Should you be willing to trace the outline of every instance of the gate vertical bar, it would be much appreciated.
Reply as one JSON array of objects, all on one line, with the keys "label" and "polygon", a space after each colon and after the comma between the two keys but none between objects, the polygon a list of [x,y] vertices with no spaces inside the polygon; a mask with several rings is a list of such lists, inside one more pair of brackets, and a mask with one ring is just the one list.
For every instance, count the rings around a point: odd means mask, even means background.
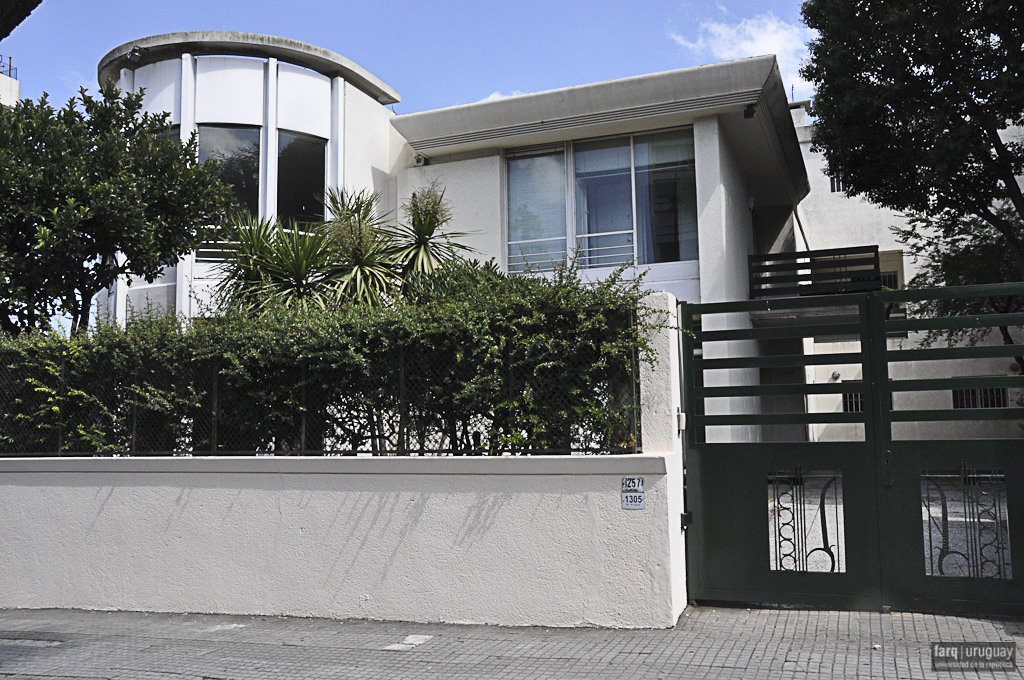
[{"label": "gate vertical bar", "polygon": [[862,353],[865,363],[864,370],[865,408],[867,417],[865,421],[865,437],[874,459],[876,500],[875,534],[877,538],[878,564],[880,582],[881,608],[887,610],[893,601],[893,586],[889,561],[896,553],[889,544],[883,529],[893,507],[889,496],[892,487],[891,450],[891,415],[885,323],[885,303],[877,293],[868,293],[861,303],[862,335]]},{"label": "gate vertical bar", "polygon": [[687,421],[683,439],[684,455],[685,511],[692,513],[685,535],[687,562],[688,599],[692,600],[702,597],[705,580],[703,550],[706,545],[704,530],[701,485],[701,453],[694,448],[697,429],[694,425],[695,407],[695,372],[701,368],[696,365],[694,353],[693,311],[691,305],[681,301],[677,308],[681,335],[682,371],[681,388],[683,392],[683,406]]}]

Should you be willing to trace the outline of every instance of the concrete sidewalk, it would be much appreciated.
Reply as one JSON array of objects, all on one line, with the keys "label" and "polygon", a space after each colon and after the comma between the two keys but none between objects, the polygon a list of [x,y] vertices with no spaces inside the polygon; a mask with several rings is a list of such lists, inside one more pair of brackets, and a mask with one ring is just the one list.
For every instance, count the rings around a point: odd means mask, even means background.
[{"label": "concrete sidewalk", "polygon": [[1020,670],[956,673],[931,671],[930,641],[1024,641],[1024,620],[942,616],[919,614],[690,608],[672,630],[551,629],[208,615],[157,614],[63,610],[0,610],[0,679],[214,680],[364,678],[438,679],[727,678],[872,678],[1023,677]]}]

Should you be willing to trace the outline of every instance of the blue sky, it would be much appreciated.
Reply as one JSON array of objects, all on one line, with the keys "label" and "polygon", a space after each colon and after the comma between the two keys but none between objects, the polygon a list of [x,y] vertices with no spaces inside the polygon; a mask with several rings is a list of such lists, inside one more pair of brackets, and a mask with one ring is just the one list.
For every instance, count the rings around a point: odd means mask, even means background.
[{"label": "blue sky", "polygon": [[62,103],[82,86],[96,89],[96,63],[111,48],[144,36],[186,30],[234,30],[279,35],[319,45],[340,53],[363,66],[401,93],[403,101],[394,107],[399,114],[526,92],[531,92],[768,53],[777,53],[788,91],[793,85],[798,99],[810,96],[810,89],[795,76],[809,32],[800,22],[798,0],[767,0],[763,2],[652,0],[635,3],[607,0],[590,0],[585,2],[484,0],[437,2],[427,0],[329,1],[286,2],[191,0],[155,3],[144,0],[45,0],[0,46],[0,53],[18,68],[22,97],[36,98],[46,90],[54,103]]}]

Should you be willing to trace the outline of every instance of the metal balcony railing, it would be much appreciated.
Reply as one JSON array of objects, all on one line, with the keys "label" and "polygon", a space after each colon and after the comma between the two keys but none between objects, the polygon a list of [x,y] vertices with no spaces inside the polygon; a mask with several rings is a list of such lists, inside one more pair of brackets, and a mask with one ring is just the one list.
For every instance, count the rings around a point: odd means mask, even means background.
[{"label": "metal balcony railing", "polygon": [[18,69],[12,66],[12,60],[10,56],[5,58],[0,54],[0,75],[5,75],[14,79],[18,79]]}]

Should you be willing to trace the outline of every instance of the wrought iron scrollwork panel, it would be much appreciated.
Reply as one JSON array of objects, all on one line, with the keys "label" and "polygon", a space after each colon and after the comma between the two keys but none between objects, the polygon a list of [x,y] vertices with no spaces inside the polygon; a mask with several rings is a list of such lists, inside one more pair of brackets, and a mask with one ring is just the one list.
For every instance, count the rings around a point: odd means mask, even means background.
[{"label": "wrought iron scrollwork panel", "polygon": [[795,469],[775,471],[768,476],[768,530],[770,569],[774,571],[788,571],[842,573],[846,572],[842,480],[841,472],[833,470],[806,471],[799,467]]},{"label": "wrought iron scrollwork panel", "polygon": [[974,470],[963,465],[960,470],[923,471],[921,477],[922,517],[926,575],[1001,579],[1010,580],[1012,576],[1005,476],[1002,470]]}]

